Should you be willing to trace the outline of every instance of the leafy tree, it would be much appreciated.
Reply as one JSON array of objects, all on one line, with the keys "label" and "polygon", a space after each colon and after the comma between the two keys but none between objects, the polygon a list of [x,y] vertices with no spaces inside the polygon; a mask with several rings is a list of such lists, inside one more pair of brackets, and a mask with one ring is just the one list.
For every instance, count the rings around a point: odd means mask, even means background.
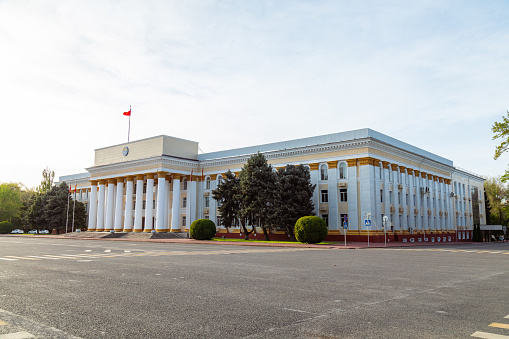
[{"label": "leafy tree", "polygon": [[55,174],[53,170],[52,172],[48,167],[42,171],[43,178],[40,185],[38,186],[37,191],[40,193],[45,193],[49,191],[53,187],[53,183]]},{"label": "leafy tree", "polygon": [[0,221],[11,221],[20,215],[20,209],[22,205],[21,194],[21,189],[20,184],[14,183],[4,183],[0,185]]},{"label": "leafy tree", "polygon": [[15,228],[21,228],[26,230],[30,228],[28,223],[27,216],[30,206],[33,197],[36,193],[34,189],[29,189],[22,185],[21,185],[20,197],[21,199],[20,214],[12,219],[12,222]]},{"label": "leafy tree", "polygon": [[509,200],[509,190],[506,185],[502,182],[501,177],[491,177],[486,180],[484,184],[484,188],[488,199],[486,200],[489,202],[491,219],[487,221],[493,224],[507,225],[508,221],[509,221],[508,206],[507,204]]},{"label": "leafy tree", "polygon": [[[502,116],[502,122],[495,122],[492,127],[492,132],[494,133],[493,140],[498,139],[502,139],[501,143],[496,148],[494,156],[495,161],[497,159],[505,152],[509,149],[509,111],[507,111],[507,116]],[[509,180],[509,171],[506,170],[504,175],[501,178],[502,182],[505,182]]]},{"label": "leafy tree", "polygon": [[313,193],[315,185],[311,184],[311,180],[309,170],[305,165],[288,165],[278,170],[277,175],[277,179],[276,190],[274,196],[274,200],[272,204],[271,219],[271,223],[274,228],[278,230],[284,230],[294,241],[294,226],[298,219],[302,217],[314,215],[314,206],[312,200]]},{"label": "leafy tree", "polygon": [[268,226],[270,221],[270,204],[274,201],[274,197],[276,185],[276,175],[273,170],[271,165],[268,164],[264,155],[258,152],[250,157],[242,169],[239,177],[240,181],[242,205],[241,213],[241,217],[248,220],[251,225],[257,225],[261,226],[266,240],[269,240]]},{"label": "leafy tree", "polygon": [[255,231],[253,224],[251,230],[247,230],[247,219],[241,217],[242,201],[242,195],[240,187],[240,180],[229,169],[216,189],[212,191],[212,196],[219,204],[220,221],[226,228],[240,226],[245,237],[245,241],[249,239],[249,235]]},{"label": "leafy tree", "polygon": [[488,222],[486,223],[490,223],[491,217],[491,208],[487,194],[485,188],[484,191],[484,201],[485,205],[486,219],[484,219]]}]

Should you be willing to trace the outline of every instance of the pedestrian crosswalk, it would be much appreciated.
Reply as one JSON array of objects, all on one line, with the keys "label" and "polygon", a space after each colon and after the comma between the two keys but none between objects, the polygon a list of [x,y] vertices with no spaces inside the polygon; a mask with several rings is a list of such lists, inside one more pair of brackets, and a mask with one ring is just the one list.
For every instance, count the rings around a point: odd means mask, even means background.
[{"label": "pedestrian crosswalk", "polygon": [[488,250],[480,250],[482,249],[476,250],[454,249],[448,249],[426,248],[379,248],[380,250],[401,251],[416,251],[439,252],[462,253],[486,254],[492,254],[509,255],[509,250],[505,251],[496,250],[492,251]]},{"label": "pedestrian crosswalk", "polygon": [[[489,339],[509,339],[509,323],[503,323],[495,322],[488,325],[488,326],[493,328],[500,329],[498,333],[487,332],[481,331],[477,331],[472,334],[471,337]],[[509,319],[509,315],[508,315],[503,318],[505,319]]]},{"label": "pedestrian crosswalk", "polygon": [[183,256],[217,255],[236,254],[259,253],[290,252],[293,251],[320,251],[324,249],[312,248],[261,248],[257,249],[245,249],[198,251],[144,251],[122,250],[115,250],[107,249],[103,251],[84,250],[84,253],[68,254],[70,253],[52,254],[29,255],[21,256],[14,256],[8,255],[0,256],[0,261],[18,261],[22,260],[31,261],[56,260],[72,260],[86,262],[98,259],[107,258],[132,257],[163,256]]}]

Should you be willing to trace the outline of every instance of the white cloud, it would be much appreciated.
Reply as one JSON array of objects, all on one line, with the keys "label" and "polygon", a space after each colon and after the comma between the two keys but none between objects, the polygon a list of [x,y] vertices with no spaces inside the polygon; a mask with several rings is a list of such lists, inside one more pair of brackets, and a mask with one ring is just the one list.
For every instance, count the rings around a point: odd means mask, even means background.
[{"label": "white cloud", "polygon": [[18,1],[0,1],[0,62],[3,132],[0,137],[0,157],[10,164],[0,169],[0,181],[22,181],[31,186],[37,185],[42,169],[47,165],[61,175],[80,172],[93,164],[93,149],[124,142],[127,136],[127,119],[120,114],[133,104],[131,140],[163,134],[199,141],[204,151],[252,145],[365,127],[369,127],[450,159],[460,166],[482,174],[496,175],[506,168],[505,160],[491,161],[495,142],[491,141],[490,125],[506,113],[509,84],[508,5],[504,2],[463,2],[453,1],[393,2],[279,1],[247,2],[197,1],[58,2]]}]

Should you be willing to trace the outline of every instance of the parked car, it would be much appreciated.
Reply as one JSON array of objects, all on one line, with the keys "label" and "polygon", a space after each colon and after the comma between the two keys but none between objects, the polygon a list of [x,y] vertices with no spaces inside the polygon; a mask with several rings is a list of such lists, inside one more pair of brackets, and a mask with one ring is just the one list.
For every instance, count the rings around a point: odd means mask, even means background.
[{"label": "parked car", "polygon": [[23,230],[19,229],[15,229],[10,233],[13,234],[22,234],[24,233]]},{"label": "parked car", "polygon": [[27,232],[30,234],[37,234],[38,233],[37,230],[31,230]]},{"label": "parked car", "polygon": [[49,231],[47,230],[41,230],[40,229],[39,234],[49,234]]}]

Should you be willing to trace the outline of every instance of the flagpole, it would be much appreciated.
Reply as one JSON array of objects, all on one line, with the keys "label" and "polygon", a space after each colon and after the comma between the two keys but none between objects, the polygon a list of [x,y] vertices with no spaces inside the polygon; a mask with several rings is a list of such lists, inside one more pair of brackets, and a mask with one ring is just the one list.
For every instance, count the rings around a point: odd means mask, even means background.
[{"label": "flagpole", "polygon": [[131,106],[130,104],[129,116],[129,120],[128,135],[128,142],[129,144],[130,134],[130,120],[132,112]]},{"label": "flagpole", "polygon": [[64,233],[67,233],[68,229],[68,221],[69,217],[68,219],[69,215],[68,217],[69,211],[69,202],[70,194],[70,190],[69,188],[68,195],[68,201],[67,210],[66,225],[66,232]]}]

